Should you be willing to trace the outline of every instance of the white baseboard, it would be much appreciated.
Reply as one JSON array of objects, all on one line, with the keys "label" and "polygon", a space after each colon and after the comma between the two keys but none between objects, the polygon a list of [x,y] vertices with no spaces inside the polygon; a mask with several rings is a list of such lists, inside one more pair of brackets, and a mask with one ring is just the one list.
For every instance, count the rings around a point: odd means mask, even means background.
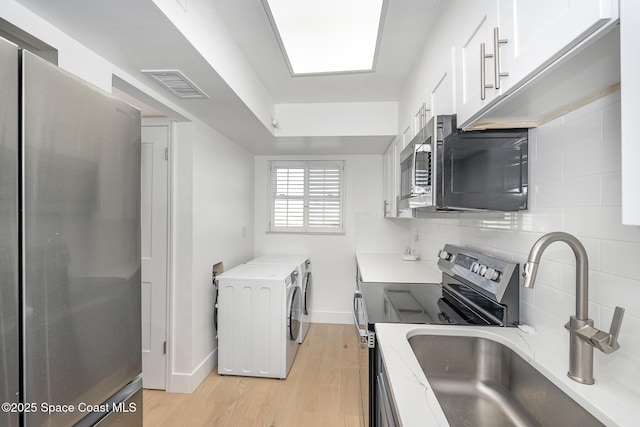
[{"label": "white baseboard", "polygon": [[350,312],[340,312],[318,311],[312,311],[311,316],[311,323],[343,324],[353,324],[353,314]]},{"label": "white baseboard", "polygon": [[217,365],[217,348],[205,358],[192,373],[171,373],[169,379],[166,391],[172,393],[182,393],[191,394],[202,382]]}]

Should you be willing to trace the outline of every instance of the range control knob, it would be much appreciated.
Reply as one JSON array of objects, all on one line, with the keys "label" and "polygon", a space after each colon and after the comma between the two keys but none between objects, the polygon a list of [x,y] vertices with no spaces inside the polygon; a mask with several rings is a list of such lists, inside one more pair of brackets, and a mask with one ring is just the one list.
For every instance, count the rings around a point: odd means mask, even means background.
[{"label": "range control knob", "polygon": [[492,268],[488,268],[484,274],[482,275],[487,279],[492,281],[496,281],[498,280],[500,276],[500,272]]},{"label": "range control knob", "polygon": [[441,250],[438,255],[440,259],[442,259],[448,261],[452,259],[452,254],[451,254],[444,250]]},{"label": "range control knob", "polygon": [[480,266],[480,264],[476,262],[473,262],[470,268],[470,269],[472,272],[477,274],[479,270]]},{"label": "range control knob", "polygon": [[487,266],[483,265],[481,265],[480,264],[479,269],[477,274],[484,276],[487,270]]}]

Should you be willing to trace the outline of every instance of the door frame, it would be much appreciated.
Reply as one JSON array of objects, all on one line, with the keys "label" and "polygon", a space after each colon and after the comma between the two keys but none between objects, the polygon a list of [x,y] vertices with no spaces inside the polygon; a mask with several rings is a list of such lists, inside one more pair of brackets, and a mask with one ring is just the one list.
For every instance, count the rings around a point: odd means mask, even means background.
[{"label": "door frame", "polygon": [[142,119],[144,124],[154,125],[169,125],[167,146],[169,157],[168,161],[167,216],[167,285],[166,332],[167,349],[166,356],[165,392],[185,392],[185,387],[181,380],[180,373],[173,371],[176,358],[172,333],[174,329],[176,318],[176,308],[174,294],[176,280],[174,276],[176,269],[175,257],[177,253],[174,247],[178,239],[174,234],[177,229],[176,199],[177,191],[174,187],[176,183],[178,167],[176,162],[177,148],[181,138],[190,138],[177,131],[178,126],[187,123],[193,123],[192,119],[163,98],[158,98],[155,92],[141,89],[138,83],[133,83],[129,77],[122,77],[116,74],[112,74],[112,87],[118,92],[117,96],[142,110],[151,109],[150,114],[160,114],[156,117],[146,117]]}]

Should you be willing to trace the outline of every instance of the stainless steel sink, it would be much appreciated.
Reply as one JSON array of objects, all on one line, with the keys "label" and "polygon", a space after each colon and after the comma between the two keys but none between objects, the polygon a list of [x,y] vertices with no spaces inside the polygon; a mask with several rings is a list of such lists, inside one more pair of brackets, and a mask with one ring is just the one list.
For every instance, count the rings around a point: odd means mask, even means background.
[{"label": "stainless steel sink", "polygon": [[599,421],[508,347],[487,339],[473,337],[418,335],[409,338],[409,342],[451,426],[554,426],[570,427],[603,426]]}]

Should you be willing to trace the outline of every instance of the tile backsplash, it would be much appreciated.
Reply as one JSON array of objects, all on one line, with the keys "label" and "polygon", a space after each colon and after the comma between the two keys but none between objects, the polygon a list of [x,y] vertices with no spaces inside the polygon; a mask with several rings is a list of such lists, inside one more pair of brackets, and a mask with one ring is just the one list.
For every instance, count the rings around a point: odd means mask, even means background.
[{"label": "tile backsplash", "polygon": [[[484,250],[504,258],[524,263],[534,242],[543,235],[552,231],[565,231],[578,237],[585,247],[589,257],[589,314],[598,329],[608,330],[616,305],[626,309],[619,340],[622,349],[607,356],[595,350],[595,374],[597,382],[599,373],[633,389],[640,383],[640,311],[640,227],[621,225],[620,161],[620,92],[599,99],[538,128],[530,130],[530,149],[529,211],[519,213],[463,213],[451,218],[444,217],[408,220],[378,218],[377,229],[388,228],[379,235],[388,236],[393,231],[390,248],[395,248],[403,241],[408,246],[418,234],[417,248],[423,259],[435,259],[438,250],[447,242]],[[520,288],[521,321],[549,334],[559,341],[559,351],[568,352],[568,334],[563,326],[575,312],[575,258],[569,247],[561,242],[555,242],[545,251],[534,289]]]}]

